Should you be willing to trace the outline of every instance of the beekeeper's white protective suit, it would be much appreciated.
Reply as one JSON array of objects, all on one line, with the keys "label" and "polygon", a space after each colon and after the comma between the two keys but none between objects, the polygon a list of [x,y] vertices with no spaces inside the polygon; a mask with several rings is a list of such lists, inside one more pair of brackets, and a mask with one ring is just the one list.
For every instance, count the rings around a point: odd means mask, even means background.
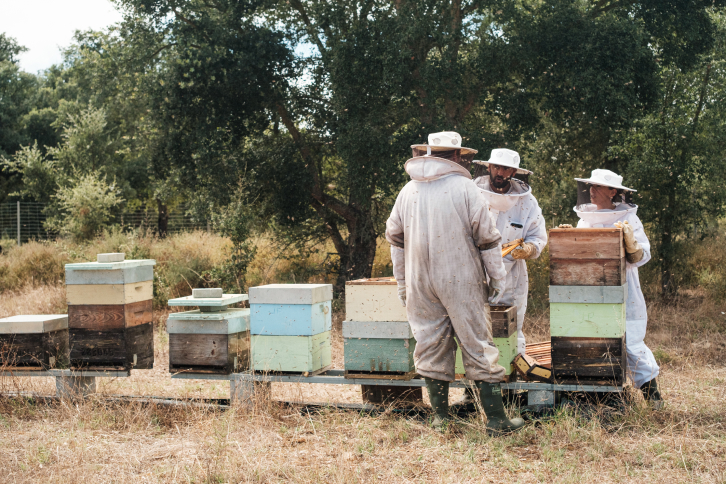
[{"label": "beekeeper's white protective suit", "polygon": [[638,262],[633,264],[626,262],[628,297],[626,309],[626,342],[628,362],[628,372],[632,379],[636,388],[640,388],[643,384],[657,377],[659,373],[659,367],[650,349],[645,345],[644,340],[647,324],[647,309],[639,281],[638,268],[648,262],[651,258],[650,245],[641,222],[636,214],[638,206],[631,206],[624,203],[616,203],[614,210],[598,210],[593,203],[574,209],[580,219],[577,228],[608,228],[613,227],[614,223],[627,221],[633,228],[635,238],[643,250],[643,258]]},{"label": "beekeeper's white protective suit", "polygon": [[[495,383],[503,381],[505,369],[498,364],[499,352],[493,344],[485,269],[482,260],[491,256],[499,265],[492,269],[492,278],[501,280],[505,275],[501,259],[501,238],[490,217],[486,200],[466,169],[446,160],[434,157],[414,157],[404,165],[412,180],[400,191],[386,226],[386,238],[393,246],[392,254],[402,249],[405,260],[406,302],[407,314],[416,342],[414,358],[417,372],[423,376],[437,380],[454,381],[456,337],[460,343],[467,379]],[[397,264],[394,259],[394,275],[399,279]]]},{"label": "beekeeper's white protective suit", "polygon": [[[475,183],[482,189],[489,206],[490,213],[502,238],[502,245],[524,237],[526,243],[531,243],[536,249],[536,255],[530,258],[537,258],[547,243],[547,233],[545,221],[537,201],[531,192],[531,187],[515,179],[511,179],[511,186],[509,192],[505,194],[499,194],[492,191],[490,187],[490,179],[489,174],[476,179]],[[509,254],[504,259],[504,264],[507,274],[504,296],[499,300],[499,304],[517,307],[518,353],[524,353],[526,349],[526,343],[523,331],[523,323],[527,306],[528,290],[528,275],[526,261],[522,259],[516,260]]]}]

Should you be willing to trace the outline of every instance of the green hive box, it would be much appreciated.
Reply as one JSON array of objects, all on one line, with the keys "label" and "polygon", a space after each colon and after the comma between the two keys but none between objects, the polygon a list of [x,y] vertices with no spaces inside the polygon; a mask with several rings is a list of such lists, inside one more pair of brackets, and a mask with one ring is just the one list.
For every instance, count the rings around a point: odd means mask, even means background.
[{"label": "green hive box", "polygon": [[251,340],[252,366],[255,371],[312,372],[323,369],[332,363],[331,338],[331,332],[327,331],[311,336],[286,336],[252,335]]},{"label": "green hive box", "polygon": [[415,370],[413,355],[415,347],[415,339],[346,338],[344,345],[345,370],[352,371],[379,372],[410,372]]},{"label": "green hive box", "polygon": [[[493,338],[494,345],[498,348],[500,354],[498,363],[505,368],[505,375],[508,375],[512,373],[512,365],[511,363],[517,354],[517,334],[516,332],[507,338]],[[457,347],[456,358],[455,374],[460,375],[465,373],[461,349]]]},{"label": "green hive box", "polygon": [[552,337],[577,337],[600,338],[620,338],[625,334],[626,322],[626,315],[625,304],[608,304],[566,303],[550,303],[550,332]]}]

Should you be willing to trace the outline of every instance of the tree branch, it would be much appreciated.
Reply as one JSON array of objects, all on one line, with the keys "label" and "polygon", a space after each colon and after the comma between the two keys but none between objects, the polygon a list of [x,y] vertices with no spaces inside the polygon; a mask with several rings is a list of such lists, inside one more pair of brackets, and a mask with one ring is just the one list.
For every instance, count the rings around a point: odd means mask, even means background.
[{"label": "tree branch", "polygon": [[321,55],[325,52],[325,48],[316,31],[301,1],[299,0],[289,0],[290,5],[296,10],[298,11],[304,23],[305,23],[308,34],[312,39],[320,51]]}]

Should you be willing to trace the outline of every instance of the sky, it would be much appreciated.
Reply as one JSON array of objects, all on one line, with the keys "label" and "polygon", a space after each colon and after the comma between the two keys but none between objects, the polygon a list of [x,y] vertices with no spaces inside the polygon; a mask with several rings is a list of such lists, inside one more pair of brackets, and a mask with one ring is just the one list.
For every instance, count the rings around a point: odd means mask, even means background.
[{"label": "sky", "polygon": [[35,73],[62,61],[60,48],[70,46],[75,30],[99,30],[121,20],[121,15],[109,0],[0,0],[0,31],[14,38],[30,50],[20,55],[20,65],[23,70]]}]

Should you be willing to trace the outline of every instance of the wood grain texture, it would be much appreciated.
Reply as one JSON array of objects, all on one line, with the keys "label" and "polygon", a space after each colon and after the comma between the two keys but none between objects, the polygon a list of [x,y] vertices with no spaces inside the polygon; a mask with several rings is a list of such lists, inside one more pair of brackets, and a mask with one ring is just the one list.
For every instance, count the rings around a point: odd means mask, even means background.
[{"label": "wood grain texture", "polygon": [[588,304],[566,303],[550,303],[550,333],[552,337],[614,338],[620,338],[625,334],[626,322],[626,315],[625,304]]},{"label": "wood grain texture", "polygon": [[379,278],[373,278],[354,280],[350,281],[346,281],[346,285],[392,285],[397,286],[397,281],[392,277],[383,277]]},{"label": "wood grain texture", "polygon": [[388,372],[407,372],[415,370],[413,355],[415,348],[415,339],[344,338],[344,370]]},{"label": "wood grain texture", "polygon": [[[102,331],[76,328],[69,330],[71,368],[77,369],[99,367],[118,367],[140,369],[148,369],[153,368],[154,354],[152,322],[127,328]],[[134,364],[134,354],[137,358]]]},{"label": "wood grain texture", "polygon": [[67,368],[69,361],[69,329],[64,329],[45,333],[6,335],[0,335],[0,366],[15,367],[38,367],[44,369],[59,368],[57,369]]},{"label": "wood grain texture", "polygon": [[618,228],[601,228],[599,229],[551,229],[549,235],[550,257],[554,259],[613,259],[618,260],[626,256],[622,238],[622,230]]},{"label": "wood grain texture", "polygon": [[626,380],[627,358],[625,347],[625,337],[617,338],[574,338],[552,337],[552,368],[556,382],[595,381],[604,384],[620,384]]},{"label": "wood grain texture", "polygon": [[550,285],[556,286],[621,286],[626,284],[626,271],[625,258],[619,259],[594,259],[588,260],[566,259],[550,259]]},{"label": "wood grain texture", "polygon": [[346,320],[351,321],[408,321],[406,308],[401,305],[397,293],[397,285],[394,281],[393,284],[360,284],[356,285],[346,284]]},{"label": "wood grain texture", "polygon": [[66,286],[66,297],[68,305],[113,305],[128,304],[153,299],[153,281],[146,281],[136,283],[119,285],[98,284],[90,285],[82,284]]},{"label": "wood grain texture", "polygon": [[151,323],[153,319],[153,304],[151,300],[122,305],[69,305],[68,310],[69,327],[77,329],[88,329],[102,331],[121,329]]},{"label": "wood grain texture", "polygon": [[228,374],[249,369],[250,351],[249,330],[242,333],[222,334],[215,335],[207,334],[170,334],[169,341],[169,368],[172,373],[181,371],[196,372],[208,372],[220,374]]},{"label": "wood grain texture", "polygon": [[490,310],[492,326],[492,338],[507,338],[516,332],[517,319],[516,306],[491,306]]}]

